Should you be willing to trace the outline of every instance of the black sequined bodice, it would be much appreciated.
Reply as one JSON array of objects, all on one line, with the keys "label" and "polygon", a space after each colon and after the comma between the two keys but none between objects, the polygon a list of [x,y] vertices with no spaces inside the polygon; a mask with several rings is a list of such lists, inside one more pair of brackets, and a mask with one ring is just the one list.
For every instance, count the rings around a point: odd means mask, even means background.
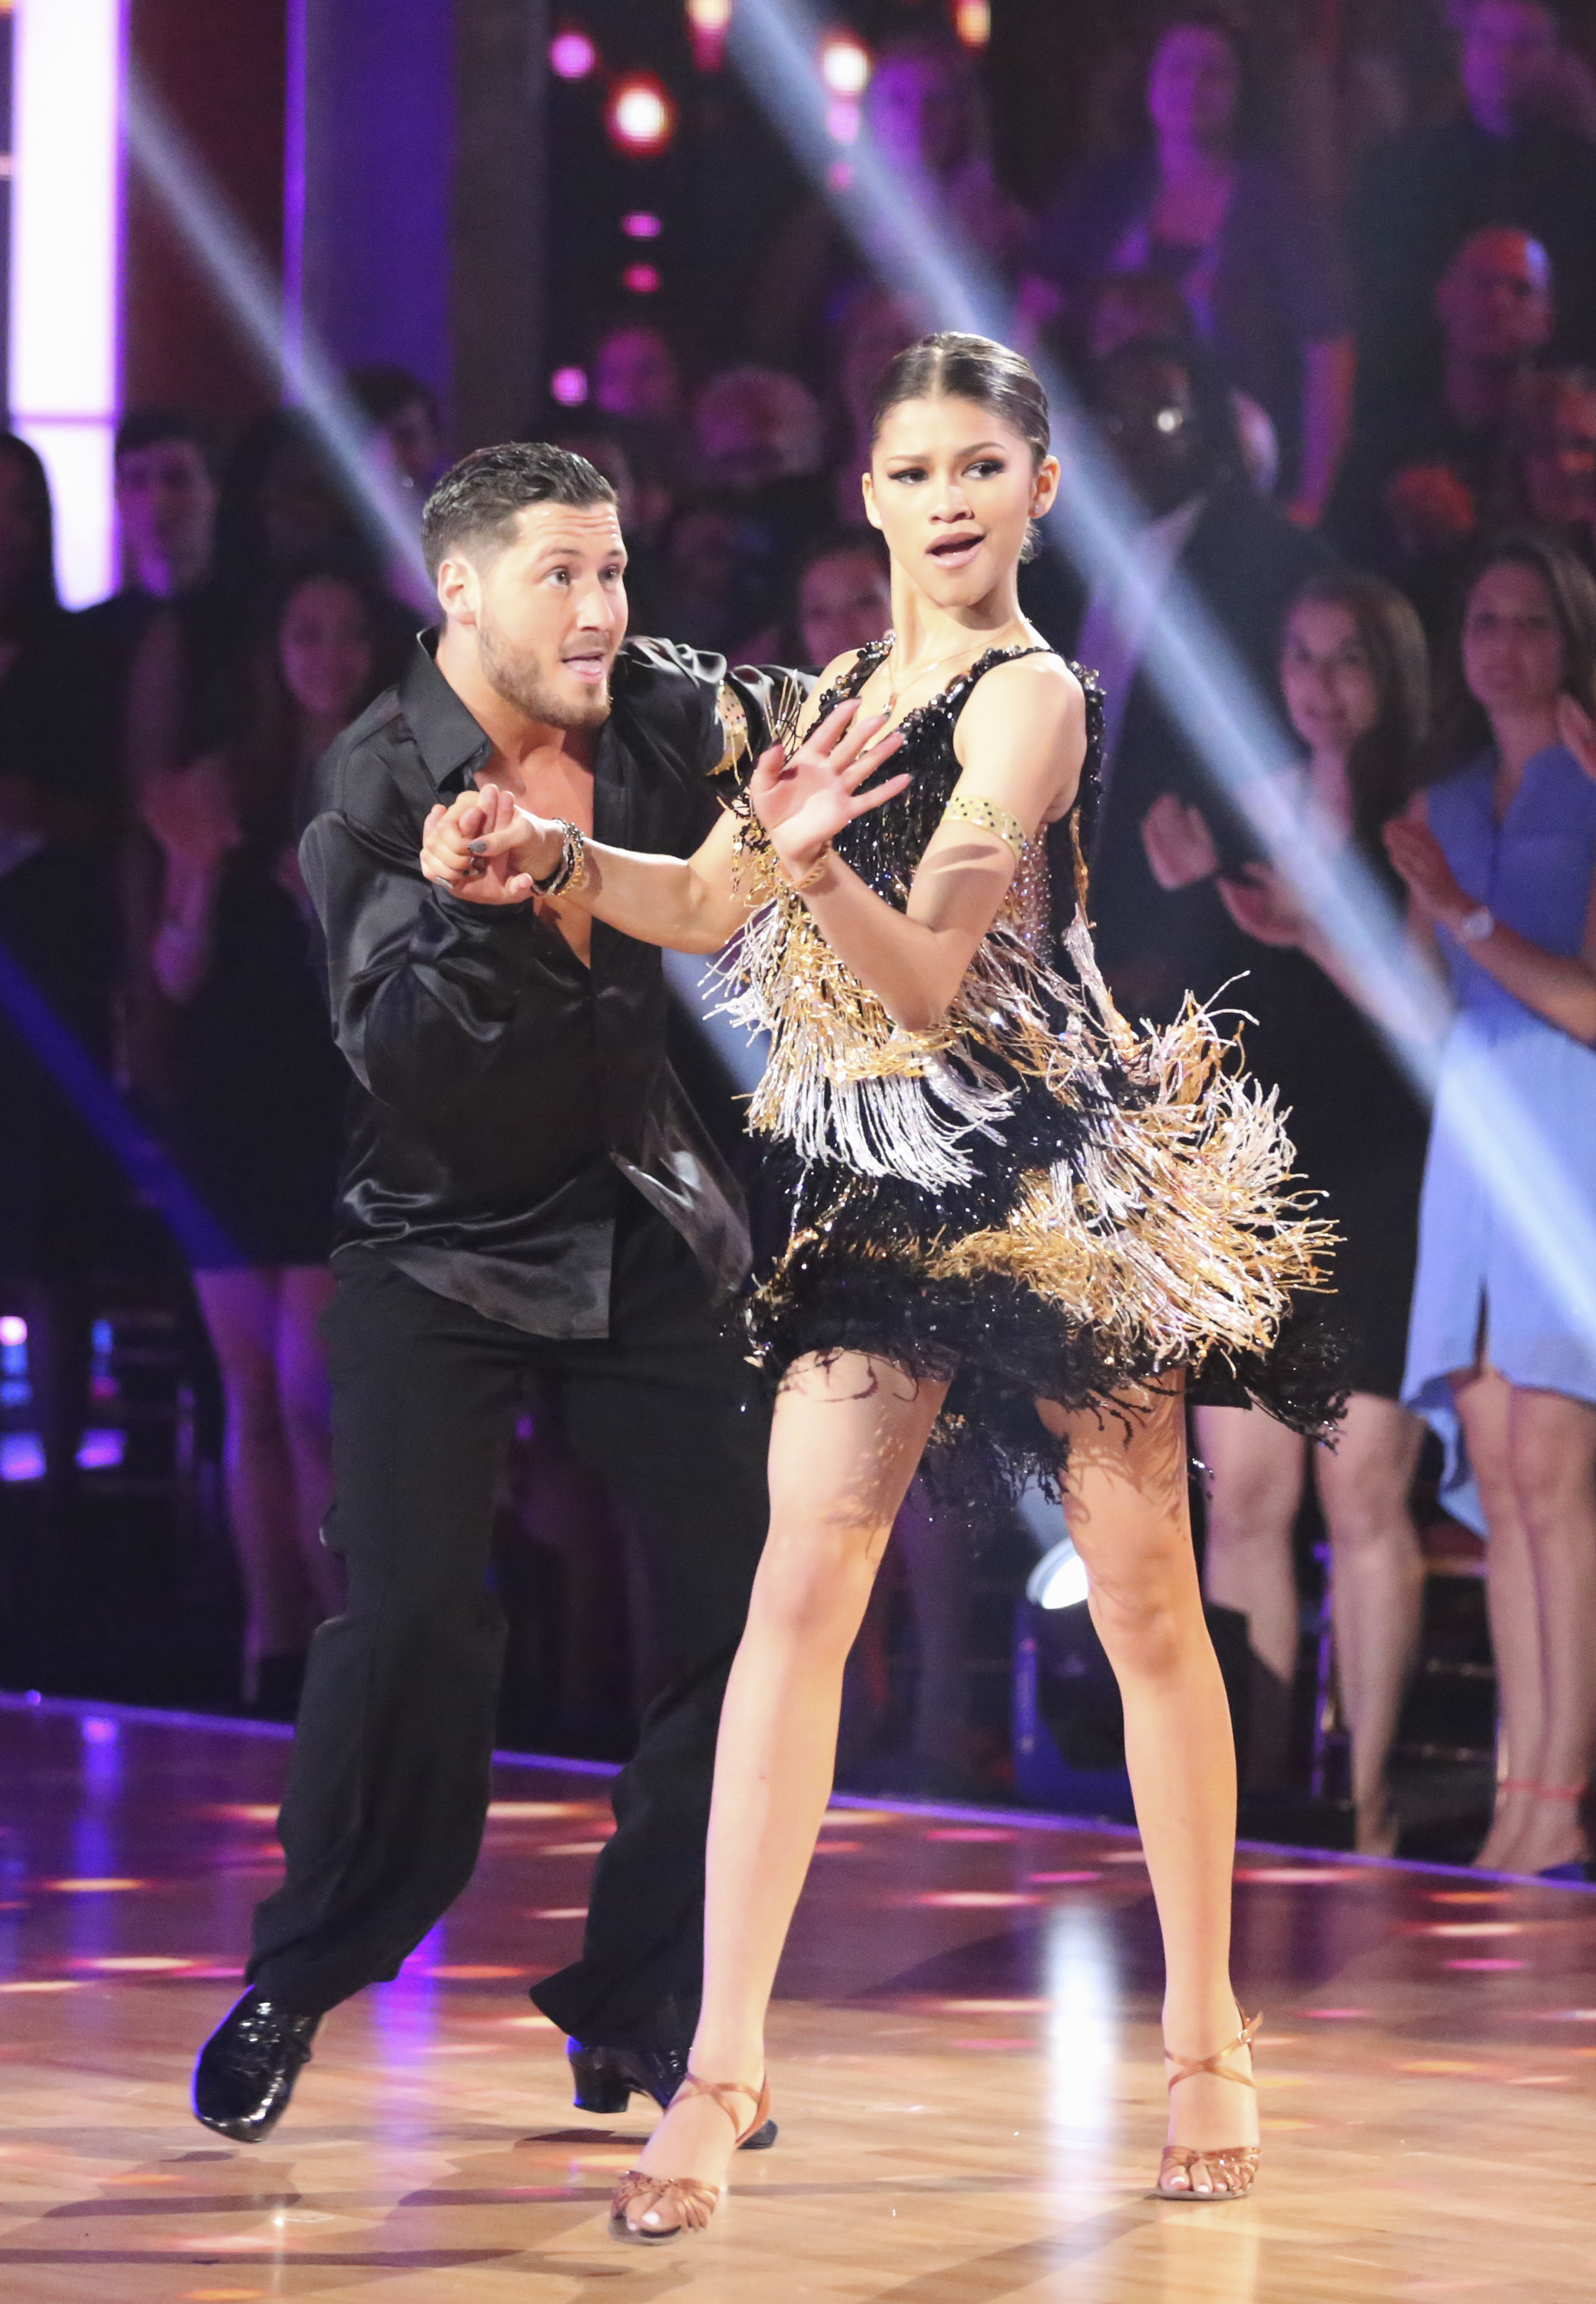
[{"label": "black sequined bodice", "polygon": [[[896,725],[903,745],[862,787],[906,771],[913,780],[902,794],[846,826],[834,843],[839,854],[884,899],[902,906],[923,852],[938,826],[962,773],[953,741],[961,712],[973,687],[995,665],[1052,651],[1039,644],[1024,643],[987,650],[936,695],[906,714]],[[1086,843],[1097,797],[1103,720],[1102,694],[1095,675],[1072,664],[1086,699],[1088,743],[1075,801],[1037,846],[1036,863],[1045,854],[1054,934],[1062,935],[1074,911],[1074,885],[1071,835],[1072,820]],[[855,696],[889,655],[890,638],[863,647],[850,669],[818,699],[816,720]],[[1036,880],[1027,888],[1024,874],[1016,887],[1016,910],[1038,891]]]}]

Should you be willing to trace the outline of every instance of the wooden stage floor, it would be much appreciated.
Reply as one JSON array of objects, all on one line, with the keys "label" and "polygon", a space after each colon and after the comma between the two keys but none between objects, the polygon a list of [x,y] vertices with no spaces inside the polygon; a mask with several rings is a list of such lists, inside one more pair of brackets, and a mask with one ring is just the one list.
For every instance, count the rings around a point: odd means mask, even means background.
[{"label": "wooden stage floor", "polygon": [[784,1974],[771,2039],[779,2147],[736,2164],[737,2190],[707,2237],[649,2255],[607,2240],[604,2206],[645,2127],[573,2113],[560,2039],[520,1995],[576,1948],[588,1868],[607,1822],[603,1775],[516,1763],[502,1766],[486,1855],[472,1887],[399,1979],[334,2013],[282,2126],[260,2147],[232,2147],[191,2123],[185,2096],[193,2051],[232,1999],[250,1907],[276,1873],[271,1821],[287,1745],[270,1732],[0,1699],[0,2289],[5,2304],[247,2304],[253,2299],[414,2300],[414,2304],[644,2304],[675,2295],[721,2304],[873,2299],[897,2304],[1319,2304],[1319,2300],[1587,2300],[1596,2287],[1596,1893],[1342,1859],[1245,1851],[1238,1862],[1238,1980],[1269,2019],[1261,2054],[1266,2153],[1258,2191],[1246,2204],[1170,2207],[1148,2197],[1162,2124],[1156,1927],[1134,1835],[1037,1819],[875,1804],[833,1810]]}]

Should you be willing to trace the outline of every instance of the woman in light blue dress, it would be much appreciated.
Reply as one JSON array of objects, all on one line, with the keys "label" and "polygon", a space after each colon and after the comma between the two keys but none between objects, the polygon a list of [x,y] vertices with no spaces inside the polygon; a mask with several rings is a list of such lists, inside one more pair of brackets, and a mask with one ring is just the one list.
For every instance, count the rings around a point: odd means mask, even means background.
[{"label": "woman in light blue dress", "polygon": [[1507,1765],[1479,1864],[1495,1868],[1580,1875],[1591,1851],[1580,1813],[1596,1741],[1596,582],[1568,548],[1549,538],[1522,533],[1492,545],[1466,593],[1451,758],[1468,764],[1431,787],[1386,840],[1412,895],[1414,921],[1436,938],[1459,1011],[1444,1054],[1422,1204],[1419,1259],[1404,1392],[1448,1443],[1447,1501],[1488,1532],[1488,1591]]}]

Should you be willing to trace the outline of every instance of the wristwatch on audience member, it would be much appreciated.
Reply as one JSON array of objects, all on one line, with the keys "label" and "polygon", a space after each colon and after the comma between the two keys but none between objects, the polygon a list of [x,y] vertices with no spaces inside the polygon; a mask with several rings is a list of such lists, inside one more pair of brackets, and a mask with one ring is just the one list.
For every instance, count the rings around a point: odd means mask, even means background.
[{"label": "wristwatch on audience member", "polygon": [[1487,905],[1479,905],[1469,911],[1458,921],[1455,932],[1458,940],[1466,945],[1481,944],[1494,933],[1498,924],[1492,911]]}]

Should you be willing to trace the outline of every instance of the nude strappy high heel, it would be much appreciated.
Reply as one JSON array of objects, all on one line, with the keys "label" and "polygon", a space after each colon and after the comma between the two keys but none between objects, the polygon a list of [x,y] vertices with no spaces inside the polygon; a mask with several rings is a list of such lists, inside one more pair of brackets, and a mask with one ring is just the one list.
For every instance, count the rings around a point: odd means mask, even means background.
[{"label": "nude strappy high heel", "polygon": [[[622,2176],[612,2201],[609,2221],[610,2237],[625,2243],[655,2247],[679,2239],[684,2232],[704,2230],[718,2205],[720,2190],[691,2178],[658,2177],[637,2168]],[[769,2115],[770,2094],[768,2079],[758,2089],[745,2084],[708,2082],[689,2072],[672,2099],[672,2105],[695,2095],[709,2097],[725,2113],[736,2130],[736,2149],[764,2126]],[[752,2119],[743,2127],[726,2098],[742,2096],[756,2105]],[[628,2221],[627,2210],[636,2203],[643,2204],[638,2222]],[[665,2215],[674,2212],[675,2222],[664,2223]],[[644,2229],[648,2218],[655,2219],[653,2228]]]},{"label": "nude strappy high heel", "polygon": [[[1210,2202],[1244,2198],[1252,2187],[1260,2163],[1261,2147],[1250,2146],[1218,2149],[1177,2145],[1164,2146],[1157,2186],[1158,2196],[1169,2200]],[[1167,2079],[1169,2091],[1183,2081],[1205,2073],[1255,2090],[1254,2078],[1222,2069],[1222,2059],[1241,2047],[1250,2049],[1262,2021],[1261,2014],[1244,2020],[1237,2037],[1210,2056],[1193,2061],[1166,2054],[1166,2061],[1176,2067]],[[1172,2189],[1168,2180],[1175,2172],[1186,2173],[1187,2187]],[[1196,2189],[1199,2170],[1207,2175],[1211,2189],[1201,2192]],[[1218,2178],[1224,2178],[1227,2190],[1218,2190]]]}]

